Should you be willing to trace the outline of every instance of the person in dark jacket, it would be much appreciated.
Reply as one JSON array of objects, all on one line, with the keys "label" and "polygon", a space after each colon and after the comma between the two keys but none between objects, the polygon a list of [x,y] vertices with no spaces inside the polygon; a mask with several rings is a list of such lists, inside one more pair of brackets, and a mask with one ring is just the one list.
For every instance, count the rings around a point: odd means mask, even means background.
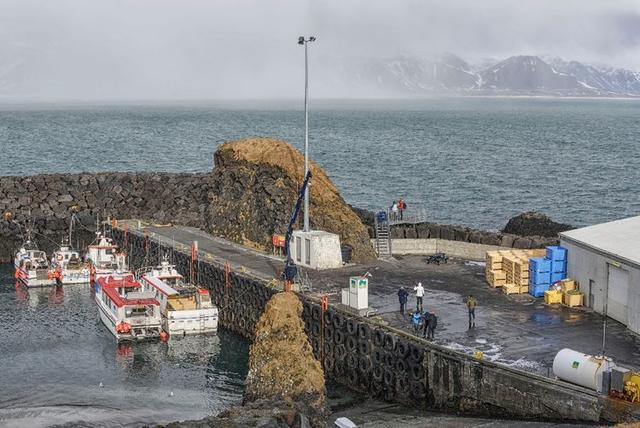
[{"label": "person in dark jacket", "polygon": [[406,305],[408,297],[408,293],[405,289],[404,287],[401,287],[397,294],[398,296],[399,301],[400,305],[400,312],[404,318],[406,315]]},{"label": "person in dark jacket", "polygon": [[437,321],[438,319],[435,313],[431,313],[429,317],[427,339],[434,340],[435,336],[434,338],[435,329],[437,326]]},{"label": "person in dark jacket", "polygon": [[423,338],[426,338],[427,337],[428,329],[429,327],[431,314],[427,311],[425,311],[423,315],[423,329],[422,334]]}]

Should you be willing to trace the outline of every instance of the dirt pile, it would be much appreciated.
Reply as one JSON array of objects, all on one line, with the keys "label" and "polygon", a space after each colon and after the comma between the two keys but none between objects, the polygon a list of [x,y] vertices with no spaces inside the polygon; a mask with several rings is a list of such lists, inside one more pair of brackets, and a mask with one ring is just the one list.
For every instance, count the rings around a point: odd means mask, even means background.
[{"label": "dirt pile", "polygon": [[326,415],[325,402],[325,385],[323,368],[314,356],[306,334],[301,316],[302,312],[302,304],[296,295],[290,292],[273,295],[256,325],[255,339],[250,349],[249,370],[246,381],[245,405],[266,400],[272,401],[276,407],[281,403],[294,404],[304,407],[304,412],[313,426],[323,426]]},{"label": "dirt pile", "polygon": [[[209,205],[206,214],[206,228],[212,233],[240,243],[262,249],[270,249],[272,233],[284,234],[304,177],[303,154],[284,141],[267,138],[252,138],[225,143],[219,147],[214,156],[215,166],[210,179]],[[312,229],[320,229],[340,235],[341,243],[353,247],[353,261],[361,263],[373,260],[375,255],[367,230],[358,217],[346,203],[324,171],[316,163],[311,162],[312,177],[310,199],[310,221]]]},{"label": "dirt pile", "polygon": [[522,236],[539,236],[551,238],[556,238],[560,232],[573,229],[574,227],[570,225],[555,222],[544,214],[532,211],[522,213],[510,219],[502,232]]}]

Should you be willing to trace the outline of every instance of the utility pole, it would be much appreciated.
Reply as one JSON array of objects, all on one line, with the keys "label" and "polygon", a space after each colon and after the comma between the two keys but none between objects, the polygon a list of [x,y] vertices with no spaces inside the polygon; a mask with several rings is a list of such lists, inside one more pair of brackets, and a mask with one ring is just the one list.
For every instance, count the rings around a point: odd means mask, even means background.
[{"label": "utility pole", "polygon": [[[304,103],[305,125],[304,157],[304,173],[303,177],[306,177],[309,169],[308,148],[308,43],[313,42],[317,39],[313,36],[306,38],[302,35],[298,39],[298,45],[304,45],[305,65],[305,88]],[[304,218],[303,229],[306,233],[310,230],[309,225],[309,186],[306,187],[304,198]]]}]

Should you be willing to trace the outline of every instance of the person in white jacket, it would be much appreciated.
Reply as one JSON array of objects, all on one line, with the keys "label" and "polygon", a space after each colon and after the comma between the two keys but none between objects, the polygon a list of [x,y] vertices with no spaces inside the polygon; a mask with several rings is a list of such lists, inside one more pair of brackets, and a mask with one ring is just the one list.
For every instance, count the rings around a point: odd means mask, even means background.
[{"label": "person in white jacket", "polygon": [[416,286],[414,288],[415,293],[416,291],[417,306],[417,310],[421,312],[422,312],[423,304],[423,298],[425,290],[421,283],[422,282],[418,282]]}]

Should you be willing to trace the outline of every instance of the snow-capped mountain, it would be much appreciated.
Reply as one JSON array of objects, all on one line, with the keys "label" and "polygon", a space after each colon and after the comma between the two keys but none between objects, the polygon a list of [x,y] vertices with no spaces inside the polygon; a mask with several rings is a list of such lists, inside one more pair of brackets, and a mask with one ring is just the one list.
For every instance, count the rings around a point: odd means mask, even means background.
[{"label": "snow-capped mountain", "polygon": [[397,56],[390,58],[366,58],[334,60],[324,64],[326,70],[334,74],[333,81],[347,81],[350,89],[358,88],[385,94],[405,95],[450,94],[550,95],[563,96],[640,96],[640,72],[623,69],[600,68],[575,61],[568,62],[558,59],[546,61],[536,56],[513,56],[488,66],[475,67],[451,53],[437,57],[422,58],[408,55]]}]

